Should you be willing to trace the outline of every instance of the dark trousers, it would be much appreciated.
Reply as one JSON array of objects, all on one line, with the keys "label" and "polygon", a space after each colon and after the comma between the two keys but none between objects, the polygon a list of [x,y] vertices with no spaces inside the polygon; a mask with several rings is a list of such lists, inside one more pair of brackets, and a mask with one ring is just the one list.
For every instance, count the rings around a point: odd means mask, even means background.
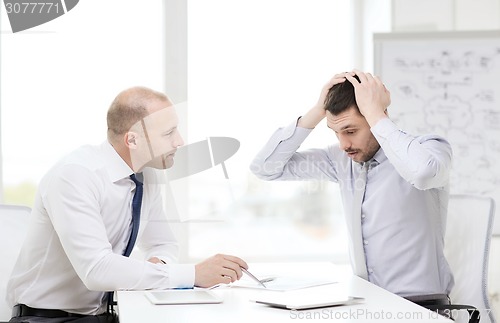
[{"label": "dark trousers", "polygon": [[15,322],[22,323],[20,322],[33,323],[60,323],[64,322],[81,323],[119,323],[118,317],[114,312],[110,313],[105,313],[98,315],[84,315],[74,314],[58,310],[52,310],[32,308],[22,304],[19,304],[14,307],[12,317],[9,322]]}]

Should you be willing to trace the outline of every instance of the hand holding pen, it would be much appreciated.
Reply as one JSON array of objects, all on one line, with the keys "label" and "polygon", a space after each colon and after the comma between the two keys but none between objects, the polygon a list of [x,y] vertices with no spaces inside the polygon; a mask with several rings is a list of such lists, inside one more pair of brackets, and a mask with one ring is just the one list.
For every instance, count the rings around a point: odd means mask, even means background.
[{"label": "hand holding pen", "polygon": [[252,274],[246,269],[242,267],[241,268],[242,272],[244,272],[246,274],[252,279],[261,285],[262,287],[267,288],[265,284],[260,280]]},{"label": "hand holding pen", "polygon": [[238,280],[243,276],[242,269],[248,268],[247,263],[238,257],[222,254],[218,254],[195,265],[195,286],[200,287],[210,287],[219,284],[228,284]]}]

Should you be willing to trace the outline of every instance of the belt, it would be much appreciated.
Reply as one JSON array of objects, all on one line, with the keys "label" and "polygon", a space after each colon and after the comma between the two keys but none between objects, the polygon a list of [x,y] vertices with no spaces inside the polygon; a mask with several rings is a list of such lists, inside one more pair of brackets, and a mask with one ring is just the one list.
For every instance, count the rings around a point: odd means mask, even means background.
[{"label": "belt", "polygon": [[23,304],[18,304],[13,307],[12,318],[28,316],[43,317],[49,318],[70,317],[83,317],[87,315],[71,313],[62,310],[52,309],[45,309],[33,308]]},{"label": "belt", "polygon": [[445,294],[432,294],[428,295],[422,295],[409,297],[405,297],[406,299],[411,301],[423,307],[441,305],[449,305],[451,304],[449,296]]}]

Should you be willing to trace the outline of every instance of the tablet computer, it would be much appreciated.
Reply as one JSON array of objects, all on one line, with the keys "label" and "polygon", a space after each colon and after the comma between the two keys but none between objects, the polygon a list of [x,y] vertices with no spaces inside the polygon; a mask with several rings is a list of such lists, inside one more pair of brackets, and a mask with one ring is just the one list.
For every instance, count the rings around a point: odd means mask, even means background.
[{"label": "tablet computer", "polygon": [[172,290],[161,290],[149,291],[145,292],[146,297],[148,298],[150,302],[156,305],[160,305],[189,304],[211,304],[222,303],[222,299],[210,291],[202,289],[174,289]]},{"label": "tablet computer", "polygon": [[324,297],[321,299],[309,299],[306,297],[295,297],[291,298],[287,297],[273,297],[275,296],[252,300],[260,304],[264,304],[270,306],[284,309],[297,310],[301,310],[335,306],[348,305],[364,302],[364,298],[351,296],[332,298]]}]

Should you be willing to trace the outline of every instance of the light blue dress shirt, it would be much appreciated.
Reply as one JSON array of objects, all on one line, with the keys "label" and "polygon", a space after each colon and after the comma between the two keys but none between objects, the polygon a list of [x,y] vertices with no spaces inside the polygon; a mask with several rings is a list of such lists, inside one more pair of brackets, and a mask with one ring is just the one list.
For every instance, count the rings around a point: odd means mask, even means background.
[{"label": "light blue dress shirt", "polygon": [[[350,258],[354,273],[385,289],[404,297],[440,293],[449,294],[453,284],[453,277],[443,252],[444,238],[449,191],[449,172],[451,167],[452,153],[450,144],[443,138],[435,135],[429,135],[416,137],[399,130],[388,117],[379,121],[371,130],[381,147],[371,160],[362,164],[355,162],[335,144],[323,149],[310,149],[296,152],[312,130],[298,127],[296,122],[277,130],[252,162],[250,169],[258,177],[265,180],[308,180],[315,179],[332,181],[339,184],[349,233]],[[361,207],[352,204],[357,190],[364,190]],[[367,169],[366,186],[358,180],[364,164],[371,164]]]}]

